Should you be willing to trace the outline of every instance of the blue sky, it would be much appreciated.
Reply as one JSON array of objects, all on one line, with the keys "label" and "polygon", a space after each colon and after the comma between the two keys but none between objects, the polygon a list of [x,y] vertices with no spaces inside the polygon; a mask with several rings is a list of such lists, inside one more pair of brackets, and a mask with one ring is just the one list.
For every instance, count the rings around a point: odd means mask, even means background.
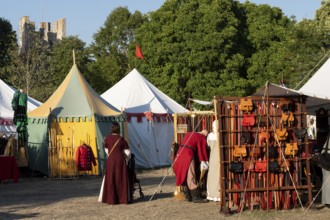
[{"label": "blue sky", "polygon": [[[14,30],[18,32],[19,21],[22,16],[29,16],[32,21],[36,22],[38,28],[41,21],[52,22],[62,18],[66,18],[67,31],[67,35],[77,36],[89,45],[93,40],[93,34],[97,32],[104,23],[107,17],[111,12],[114,9],[120,6],[126,7],[132,12],[137,10],[145,13],[157,10],[167,0],[0,0],[0,17],[4,18],[10,21]],[[249,1],[258,4],[268,4],[272,6],[281,8],[287,16],[295,16],[298,21],[304,18],[314,19],[315,11],[321,7],[321,0],[251,0]],[[245,2],[244,0],[240,0],[241,2]]]}]

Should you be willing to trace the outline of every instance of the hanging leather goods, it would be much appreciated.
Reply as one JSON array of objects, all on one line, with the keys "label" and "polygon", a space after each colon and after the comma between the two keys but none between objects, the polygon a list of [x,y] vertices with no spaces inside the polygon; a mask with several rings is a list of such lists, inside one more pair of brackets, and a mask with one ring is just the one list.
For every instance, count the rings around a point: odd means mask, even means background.
[{"label": "hanging leather goods", "polygon": [[250,126],[254,126],[255,124],[255,117],[253,113],[243,113],[242,126],[246,126],[250,128]]},{"label": "hanging leather goods", "polygon": [[287,160],[283,161],[282,161],[279,163],[281,168],[280,169],[281,172],[285,172],[290,171],[290,166],[291,166],[289,161]]},{"label": "hanging leather goods", "polygon": [[277,159],[279,155],[277,148],[273,145],[272,145],[268,147],[268,158],[271,159]]},{"label": "hanging leather goods", "polygon": [[277,160],[273,160],[275,161],[269,161],[268,165],[268,169],[270,173],[279,173],[281,168],[280,167],[280,166]]},{"label": "hanging leather goods", "polygon": [[259,160],[255,162],[255,166],[254,169],[255,167],[254,171],[257,172],[261,173],[266,172],[267,172],[267,164],[265,160],[261,161]]},{"label": "hanging leather goods", "polygon": [[252,111],[253,109],[253,103],[251,99],[249,98],[241,98],[240,100],[239,109],[242,111],[249,112],[247,111]]},{"label": "hanging leather goods", "polygon": [[237,174],[242,174],[244,169],[243,164],[241,161],[232,161],[231,163],[230,161],[229,168],[229,169],[232,173]]},{"label": "hanging leather goods", "polygon": [[298,129],[294,131],[294,133],[296,137],[297,138],[301,140],[303,140],[305,137],[307,133],[307,130],[305,129]]},{"label": "hanging leather goods", "polygon": [[235,145],[234,147],[233,156],[236,157],[243,157],[247,156],[247,154],[246,145]]},{"label": "hanging leather goods", "polygon": [[289,112],[282,112],[282,117],[281,118],[282,124],[286,126],[288,124]]},{"label": "hanging leather goods", "polygon": [[291,112],[282,112],[282,116],[281,119],[282,123],[284,126],[288,126],[290,127],[294,125],[295,118],[294,117],[293,113]]},{"label": "hanging leather goods", "polygon": [[279,102],[279,106],[281,110],[285,112],[290,111],[290,100],[283,98],[281,98]]},{"label": "hanging leather goods", "polygon": [[248,159],[250,160],[246,160],[243,162],[244,166],[244,171],[247,172],[252,172],[254,169],[254,162],[253,158]]},{"label": "hanging leather goods", "polygon": [[298,147],[297,143],[286,143],[285,151],[285,155],[287,156],[291,156],[295,157],[293,156],[297,155],[298,151]]},{"label": "hanging leather goods", "polygon": [[270,134],[266,131],[261,131],[260,134],[260,142],[267,142],[270,136]]},{"label": "hanging leather goods", "polygon": [[289,112],[288,123],[289,123],[289,127],[293,126],[294,124],[295,119],[293,113],[291,112]]},{"label": "hanging leather goods", "polygon": [[286,140],[288,136],[288,132],[287,132],[286,128],[281,128],[283,129],[275,129],[275,135],[274,133],[275,140],[282,141]]},{"label": "hanging leather goods", "polygon": [[253,148],[249,150],[250,154],[250,156],[256,158],[260,157],[261,153],[261,148],[258,146],[253,146]]}]

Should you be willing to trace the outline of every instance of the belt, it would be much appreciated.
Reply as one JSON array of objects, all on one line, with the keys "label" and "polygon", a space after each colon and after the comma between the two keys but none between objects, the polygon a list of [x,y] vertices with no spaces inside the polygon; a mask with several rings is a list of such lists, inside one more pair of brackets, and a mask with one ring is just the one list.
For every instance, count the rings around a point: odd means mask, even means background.
[{"label": "belt", "polygon": [[195,152],[194,148],[190,146],[186,145],[181,145],[178,147],[182,148],[186,148],[190,149],[194,152]]}]

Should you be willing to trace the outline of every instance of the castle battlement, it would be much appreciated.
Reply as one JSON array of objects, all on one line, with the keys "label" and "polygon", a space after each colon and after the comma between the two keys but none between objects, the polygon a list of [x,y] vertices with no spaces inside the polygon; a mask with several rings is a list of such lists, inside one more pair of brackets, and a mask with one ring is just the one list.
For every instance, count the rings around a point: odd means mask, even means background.
[{"label": "castle battlement", "polygon": [[58,40],[62,40],[66,35],[66,19],[64,18],[58,20],[53,22],[51,26],[51,22],[40,22],[39,25],[39,30],[36,30],[36,26],[34,21],[30,21],[29,16],[24,16],[20,18],[19,33],[19,42],[20,50],[21,52],[23,48],[25,48],[29,41],[29,38],[28,33],[31,33],[31,31],[39,33],[42,39],[52,45]]}]

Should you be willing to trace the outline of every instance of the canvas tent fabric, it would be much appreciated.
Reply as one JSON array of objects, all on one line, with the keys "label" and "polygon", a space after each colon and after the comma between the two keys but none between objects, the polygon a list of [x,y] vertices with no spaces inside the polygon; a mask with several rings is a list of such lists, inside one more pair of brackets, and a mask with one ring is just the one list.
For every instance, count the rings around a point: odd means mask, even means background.
[{"label": "canvas tent fabric", "polygon": [[329,87],[330,75],[330,57],[314,74],[299,90],[300,92],[308,94],[311,96],[320,98],[330,100],[330,91]]},{"label": "canvas tent fabric", "polygon": [[[307,110],[311,112],[320,107],[325,105],[330,104],[330,100],[315,96],[310,93],[296,90],[288,88],[282,85],[279,85],[271,83],[266,83],[266,85],[258,90],[257,92],[252,95],[255,96],[264,96],[268,94],[268,96],[273,97],[280,97],[305,96],[306,98],[306,102]],[[268,91],[266,90],[268,87]]]},{"label": "canvas tent fabric", "polygon": [[[97,160],[97,166],[92,170],[87,172],[88,175],[96,175],[103,174],[106,157],[103,146],[104,137],[109,133],[112,121],[123,121],[124,117],[115,107],[111,105],[95,92],[87,82],[79,70],[76,64],[74,64],[65,79],[57,89],[46,102],[34,110],[28,113],[29,125],[28,123],[29,136],[28,153],[30,162],[29,165],[30,169],[38,171],[44,174],[50,174],[55,176],[67,174],[72,175],[76,168],[74,158],[75,152],[78,147],[84,143],[92,147],[93,153]],[[59,164],[63,161],[66,161],[71,166]],[[57,152],[50,152],[50,149],[57,149]],[[65,151],[60,152],[61,149]]]},{"label": "canvas tent fabric", "polygon": [[170,165],[171,163],[170,157],[171,145],[173,140],[174,132],[172,117],[172,113],[185,113],[189,111],[172,99],[157,88],[141,75],[138,70],[135,68],[130,72],[116,84],[101,95],[106,100],[112,104],[118,109],[124,110],[127,115],[128,121],[127,125],[128,129],[128,142],[132,151],[135,155],[136,163],[136,167],[146,168],[150,168]]},{"label": "canvas tent fabric", "polygon": [[[11,104],[14,95],[17,90],[0,79],[0,131],[6,133],[11,133],[16,132],[16,127],[13,122],[14,111]],[[28,97],[27,104],[27,112],[31,111],[35,109],[42,104],[42,103],[30,97]]]},{"label": "canvas tent fabric", "polygon": [[324,100],[327,100],[326,103],[322,103],[311,108],[313,112],[317,110],[321,107],[325,108],[329,108],[330,106],[330,91],[328,81],[329,83],[330,77],[330,73],[329,75],[330,67],[330,57],[314,74],[299,90],[299,92],[303,92],[301,93],[307,94],[311,97],[315,97],[320,98]]}]

